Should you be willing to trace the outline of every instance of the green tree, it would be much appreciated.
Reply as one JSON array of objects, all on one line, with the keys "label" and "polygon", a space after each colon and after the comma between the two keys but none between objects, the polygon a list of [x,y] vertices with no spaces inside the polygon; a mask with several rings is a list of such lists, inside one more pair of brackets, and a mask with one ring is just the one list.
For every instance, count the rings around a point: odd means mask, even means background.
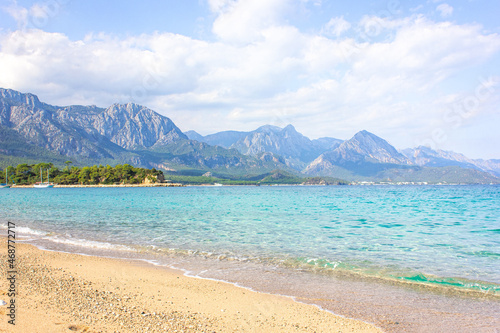
[{"label": "green tree", "polygon": [[28,180],[30,179],[30,176],[34,175],[32,172],[32,168],[27,164],[18,164],[15,170],[15,173],[11,176],[13,183],[19,184],[22,185],[28,184]]},{"label": "green tree", "polygon": [[78,177],[78,182],[79,180],[80,184],[84,184],[88,185],[90,183],[91,175],[91,169],[88,167],[83,167],[80,171]]},{"label": "green tree", "polygon": [[70,171],[70,166],[72,163],[72,161],[68,161],[70,160],[66,161],[65,160],[66,167],[66,171],[70,172],[68,171]]}]

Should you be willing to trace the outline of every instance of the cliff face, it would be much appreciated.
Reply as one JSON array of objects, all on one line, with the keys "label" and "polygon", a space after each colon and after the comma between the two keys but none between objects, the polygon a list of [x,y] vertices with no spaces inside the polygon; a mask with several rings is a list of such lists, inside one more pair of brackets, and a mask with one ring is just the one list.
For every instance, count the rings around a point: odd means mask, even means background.
[{"label": "cliff face", "polygon": [[66,156],[107,157],[112,157],[113,152],[119,152],[127,149],[148,148],[155,145],[168,144],[187,137],[179,130],[171,120],[158,114],[147,108],[131,103],[123,105],[116,104],[106,109],[89,106],[79,106],[59,107],[41,103],[36,96],[29,94],[24,94],[10,90],[0,89],[0,124],[17,132],[25,138],[28,142]]},{"label": "cliff face", "polygon": [[[0,89],[0,126],[11,129],[20,134],[27,143],[35,145],[60,154],[69,156],[82,155],[92,157],[110,157],[110,152],[98,147],[98,143],[104,141],[110,141],[98,135],[97,131],[90,126],[84,127],[79,126],[75,127],[76,123],[73,118],[80,118],[73,113],[69,114],[67,110],[41,103],[36,96],[29,94],[23,94],[10,90]],[[99,112],[89,107],[88,113],[92,111]],[[88,118],[88,114],[81,114],[85,117]]]},{"label": "cliff face", "polygon": [[114,143],[126,149],[143,148],[148,148],[156,145],[169,144],[177,141],[180,139],[189,139],[182,132],[169,118],[162,116],[150,109],[133,103],[123,105],[115,104],[102,112],[92,119],[92,126],[102,135],[108,138]]}]

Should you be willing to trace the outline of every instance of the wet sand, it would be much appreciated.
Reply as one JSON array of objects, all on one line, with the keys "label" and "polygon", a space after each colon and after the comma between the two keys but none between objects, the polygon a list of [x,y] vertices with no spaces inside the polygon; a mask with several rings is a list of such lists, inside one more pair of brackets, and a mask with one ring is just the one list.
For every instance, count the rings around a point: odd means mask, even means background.
[{"label": "wet sand", "polygon": [[[290,298],[255,292],[223,282],[187,277],[179,271],[154,266],[136,261],[112,259],[40,250],[31,245],[17,243],[15,267],[15,326],[8,323],[9,318],[7,305],[0,306],[0,332],[197,332],[382,332],[374,326],[360,321],[336,316],[315,306],[296,302]],[[0,299],[9,304],[10,281],[2,277],[0,281]],[[2,250],[0,269],[2,276],[7,276],[8,266],[7,250]],[[6,249],[6,239],[2,238],[2,248]]]}]

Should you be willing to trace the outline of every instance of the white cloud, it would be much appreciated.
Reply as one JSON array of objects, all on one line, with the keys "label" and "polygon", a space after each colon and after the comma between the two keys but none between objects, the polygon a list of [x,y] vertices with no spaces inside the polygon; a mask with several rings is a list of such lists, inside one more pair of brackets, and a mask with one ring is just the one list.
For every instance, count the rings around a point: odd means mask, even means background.
[{"label": "white cloud", "polygon": [[18,28],[22,30],[34,28],[42,28],[46,26],[52,18],[56,16],[64,5],[64,1],[59,0],[55,1],[36,2],[32,4],[32,6],[28,8],[18,5],[18,1],[13,0],[9,5],[3,8],[18,24]]},{"label": "white cloud", "polygon": [[233,0],[208,0],[208,3],[210,8],[212,12],[216,13],[220,13],[226,9],[229,5],[234,4],[235,1]]},{"label": "white cloud", "polygon": [[455,25],[448,22],[436,23],[429,21],[422,17],[408,22],[399,28],[392,41],[384,43],[372,43],[363,50],[362,55],[352,68],[360,73],[401,73],[413,79],[420,78],[420,80],[435,83],[440,82],[439,78],[444,79],[449,73],[456,72],[464,67],[481,62],[495,54],[500,49],[499,36],[495,34],[487,35],[482,35],[482,27],[478,25]]},{"label": "white cloud", "polygon": [[[107,106],[115,102],[138,102],[172,118],[183,130],[194,129],[204,134],[227,129],[250,130],[267,123],[278,125],[294,124],[298,130],[311,137],[328,136],[348,138],[359,129],[370,130],[394,143],[413,147],[415,139],[425,138],[442,120],[442,110],[449,107],[449,101],[442,99],[442,90],[453,75],[459,77],[464,69],[472,68],[498,55],[500,48],[500,35],[484,33],[481,26],[433,22],[419,15],[395,20],[368,15],[351,27],[353,33],[365,33],[364,38],[342,38],[349,24],[341,16],[331,23],[330,30],[334,38],[328,38],[323,34],[305,33],[285,22],[280,15],[288,4],[285,0],[241,2],[214,0],[209,4],[214,12],[220,13],[213,24],[219,40],[209,42],[169,33],[159,33],[121,38],[103,33],[90,35],[81,40],[73,41],[63,34],[32,30],[5,32],[0,35],[0,86],[38,94],[43,101],[54,104],[93,104]],[[470,117],[487,123],[482,106]],[[391,38],[379,38],[377,33],[390,32]],[[259,10],[270,9],[265,16],[257,16]],[[474,91],[476,83],[472,82],[467,89]],[[458,90],[455,95],[460,96],[465,92]]]},{"label": "white cloud", "polygon": [[325,34],[338,37],[351,28],[351,24],[344,19],[342,15],[341,17],[337,17],[330,19],[330,21],[324,26],[323,31]]},{"label": "white cloud", "polygon": [[230,1],[232,2],[218,0],[212,5],[211,3],[211,8],[217,8],[219,15],[214,22],[212,32],[223,41],[237,43],[250,43],[262,39],[262,31],[270,27],[278,25],[282,18],[283,13],[291,0],[248,0]]},{"label": "white cloud", "polygon": [[453,7],[445,3],[442,4],[441,4],[436,8],[440,13],[440,15],[444,18],[451,16],[453,13]]},{"label": "white cloud", "polygon": [[11,1],[13,2],[9,5],[3,8],[5,12],[9,14],[17,23],[19,29],[24,29],[26,26],[28,21],[29,13],[28,9],[18,5],[16,1]]}]

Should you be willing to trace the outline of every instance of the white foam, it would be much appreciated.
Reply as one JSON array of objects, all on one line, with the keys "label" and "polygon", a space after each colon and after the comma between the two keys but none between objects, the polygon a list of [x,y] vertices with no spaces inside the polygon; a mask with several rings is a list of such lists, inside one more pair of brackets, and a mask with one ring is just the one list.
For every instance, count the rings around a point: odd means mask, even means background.
[{"label": "white foam", "polygon": [[72,238],[70,239],[66,238],[52,237],[48,237],[43,239],[45,239],[55,243],[83,247],[97,249],[111,250],[132,251],[136,250],[132,248],[124,245],[113,244],[105,242],[93,241],[84,239]]},{"label": "white foam", "polygon": [[25,235],[45,236],[49,235],[49,233],[44,231],[32,229],[28,227],[22,227],[16,226],[14,230],[19,233]]}]

